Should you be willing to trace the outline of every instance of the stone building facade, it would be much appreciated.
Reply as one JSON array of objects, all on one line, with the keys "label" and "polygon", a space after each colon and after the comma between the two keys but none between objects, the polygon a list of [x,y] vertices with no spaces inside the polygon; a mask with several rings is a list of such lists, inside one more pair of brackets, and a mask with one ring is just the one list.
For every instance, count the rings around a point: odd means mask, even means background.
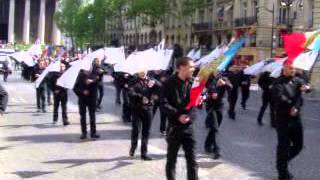
[{"label": "stone building facade", "polygon": [[58,7],[58,0],[0,0],[0,39],[2,42],[17,43],[24,43],[26,44],[33,43],[37,40],[39,40],[41,44],[47,44],[60,45],[60,41],[61,37],[60,32],[57,27],[54,21],[54,14]]}]

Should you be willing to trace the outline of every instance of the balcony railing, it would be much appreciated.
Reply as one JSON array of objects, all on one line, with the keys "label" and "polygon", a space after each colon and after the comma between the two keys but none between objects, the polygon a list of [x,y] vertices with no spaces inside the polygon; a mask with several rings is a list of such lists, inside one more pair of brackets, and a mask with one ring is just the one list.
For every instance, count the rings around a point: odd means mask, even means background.
[{"label": "balcony railing", "polygon": [[280,17],[279,19],[278,17],[277,24],[278,25],[285,25],[285,26],[289,25],[293,25],[294,21],[294,19],[293,18],[287,19],[289,18],[284,18]]},{"label": "balcony railing", "polygon": [[192,23],[192,28],[193,32],[205,31],[209,31],[213,30],[213,24],[211,23],[194,23],[193,25]]},{"label": "balcony railing", "polygon": [[252,16],[252,17],[239,18],[235,19],[234,24],[235,27],[239,27],[244,26],[253,25],[257,23],[257,18],[256,16]]},{"label": "balcony railing", "polygon": [[214,27],[215,29],[219,29],[228,28],[232,26],[232,23],[227,21],[223,21],[219,22],[216,22],[214,23]]}]

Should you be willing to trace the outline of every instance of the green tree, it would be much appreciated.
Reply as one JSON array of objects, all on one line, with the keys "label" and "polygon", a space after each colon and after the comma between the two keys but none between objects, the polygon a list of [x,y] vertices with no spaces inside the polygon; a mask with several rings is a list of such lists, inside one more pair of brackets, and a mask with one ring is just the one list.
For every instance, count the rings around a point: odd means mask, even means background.
[{"label": "green tree", "polygon": [[56,12],[55,17],[57,24],[60,30],[67,36],[71,38],[73,48],[74,47],[76,47],[77,30],[76,27],[77,25],[76,18],[78,14],[80,8],[83,2],[81,1],[83,0],[61,0],[59,10]]}]

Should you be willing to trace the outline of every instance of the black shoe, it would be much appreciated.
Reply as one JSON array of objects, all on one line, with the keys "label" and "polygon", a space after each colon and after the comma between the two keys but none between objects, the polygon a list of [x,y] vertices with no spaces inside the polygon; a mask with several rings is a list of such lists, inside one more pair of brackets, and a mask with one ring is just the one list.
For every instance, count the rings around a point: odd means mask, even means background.
[{"label": "black shoe", "polygon": [[292,176],[289,172],[288,174],[282,175],[279,176],[279,180],[292,180],[293,178],[293,174]]},{"label": "black shoe", "polygon": [[211,154],[213,152],[212,148],[205,147],[205,151],[207,154]]},{"label": "black shoe", "polygon": [[93,139],[99,139],[100,137],[100,135],[96,134],[92,134],[91,137]]},{"label": "black shoe", "polygon": [[258,125],[260,126],[264,126],[264,123],[262,121],[258,121]]},{"label": "black shoe", "polygon": [[63,125],[66,126],[70,125],[70,122],[66,121],[65,122],[64,120]]},{"label": "black shoe", "polygon": [[86,134],[82,134],[80,137],[81,140],[83,140],[87,138],[87,135]]},{"label": "black shoe", "polygon": [[141,158],[143,161],[151,161],[154,160],[150,157],[146,155],[142,155]]},{"label": "black shoe", "polygon": [[214,153],[212,157],[214,159],[218,159],[222,156],[218,153]]},{"label": "black shoe", "polygon": [[236,113],[230,113],[228,114],[230,119],[235,120],[236,119],[235,114]]},{"label": "black shoe", "polygon": [[53,124],[57,124],[57,120],[55,120],[54,119]]},{"label": "black shoe", "polygon": [[41,111],[41,109],[37,109],[37,113],[40,113]]},{"label": "black shoe", "polygon": [[131,149],[130,148],[129,156],[132,157],[135,155],[135,150]]},{"label": "black shoe", "polygon": [[161,135],[163,136],[167,136],[167,135],[166,131],[160,131]]},{"label": "black shoe", "polygon": [[53,104],[50,102],[48,102],[48,106],[51,106]]},{"label": "black shoe", "polygon": [[42,113],[46,113],[47,112],[44,108],[42,111]]}]

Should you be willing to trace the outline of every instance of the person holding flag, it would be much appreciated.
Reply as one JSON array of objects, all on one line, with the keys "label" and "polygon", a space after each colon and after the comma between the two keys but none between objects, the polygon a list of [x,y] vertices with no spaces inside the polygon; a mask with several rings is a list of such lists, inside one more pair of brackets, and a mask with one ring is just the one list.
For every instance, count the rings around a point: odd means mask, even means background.
[{"label": "person holding flag", "polygon": [[86,139],[87,137],[86,112],[88,108],[89,113],[90,123],[91,138],[96,139],[101,137],[97,134],[96,129],[96,110],[97,94],[98,82],[98,78],[92,71],[92,70],[87,71],[85,70],[80,70],[77,81],[74,87],[74,91],[78,97],[79,109],[81,126],[81,130],[82,134],[79,139]]},{"label": "person holding flag", "polygon": [[170,77],[163,85],[160,99],[162,108],[164,112],[168,118],[169,122],[167,136],[167,153],[166,174],[167,180],[175,180],[176,163],[177,159],[178,152],[181,146],[185,152],[185,156],[187,163],[187,180],[198,180],[198,165],[196,161],[195,148],[195,140],[193,128],[193,119],[191,115],[192,108],[186,108],[190,102],[190,93],[192,85],[191,81],[194,70],[194,63],[192,59],[187,57],[183,57],[176,60],[176,74]]},{"label": "person holding flag", "polygon": [[299,77],[294,76],[296,72],[294,67],[288,61],[283,68],[282,74],[275,82],[272,89],[272,97],[275,107],[276,120],[277,124],[276,127],[278,139],[277,153],[276,158],[277,168],[279,176],[279,180],[290,180],[294,177],[291,174],[288,169],[288,163],[296,157],[301,151],[303,147],[303,129],[301,119],[301,113],[303,102],[302,94],[310,91],[310,87]]},{"label": "person holding flag", "polygon": [[99,58],[95,58],[94,61],[93,68],[92,72],[97,76],[98,80],[98,90],[97,107],[96,105],[98,111],[99,110],[101,109],[101,104],[103,99],[104,93],[104,89],[103,78],[105,71],[102,67],[102,64],[100,59]]},{"label": "person holding flag", "polygon": [[[41,82],[41,84],[36,88],[36,92],[37,108],[37,112],[41,112],[41,109],[44,114],[46,111],[46,94],[47,84],[46,79]],[[35,66],[34,72],[35,80],[37,80],[43,72],[45,70],[46,66],[46,62],[44,60],[40,59],[39,63]]]},{"label": "person holding flag", "polygon": [[61,87],[56,84],[57,83],[57,79],[60,78],[64,71],[65,71],[66,67],[64,63],[60,63],[60,72],[51,72],[48,76],[48,85],[53,93],[54,101],[53,106],[53,123],[56,124],[58,120],[58,113],[59,105],[61,104],[62,113],[63,125],[66,126],[70,124],[68,120],[67,113],[67,112],[68,92],[66,88]]},{"label": "person holding flag", "polygon": [[129,95],[132,112],[132,127],[131,142],[131,146],[129,154],[131,157],[134,156],[137,146],[138,142],[138,138],[140,131],[140,127],[142,127],[141,132],[142,132],[141,145],[141,159],[147,161],[153,160],[147,155],[148,149],[148,143],[151,125],[152,123],[152,108],[154,104],[154,100],[153,97],[155,89],[157,88],[154,81],[148,78],[147,77],[145,72],[137,73],[138,79],[135,84],[130,87],[128,94]]},{"label": "person holding flag", "polygon": [[216,135],[221,124],[223,119],[223,98],[226,91],[230,88],[232,88],[231,84],[227,78],[220,75],[216,75],[212,74],[212,75],[209,79],[206,85],[207,90],[206,95],[206,99],[205,97],[207,115],[206,122],[206,126],[208,127],[209,131],[207,137],[205,141],[205,149],[206,153],[213,154],[213,159],[217,159],[221,156],[220,153],[220,149],[217,143],[216,139]]}]

